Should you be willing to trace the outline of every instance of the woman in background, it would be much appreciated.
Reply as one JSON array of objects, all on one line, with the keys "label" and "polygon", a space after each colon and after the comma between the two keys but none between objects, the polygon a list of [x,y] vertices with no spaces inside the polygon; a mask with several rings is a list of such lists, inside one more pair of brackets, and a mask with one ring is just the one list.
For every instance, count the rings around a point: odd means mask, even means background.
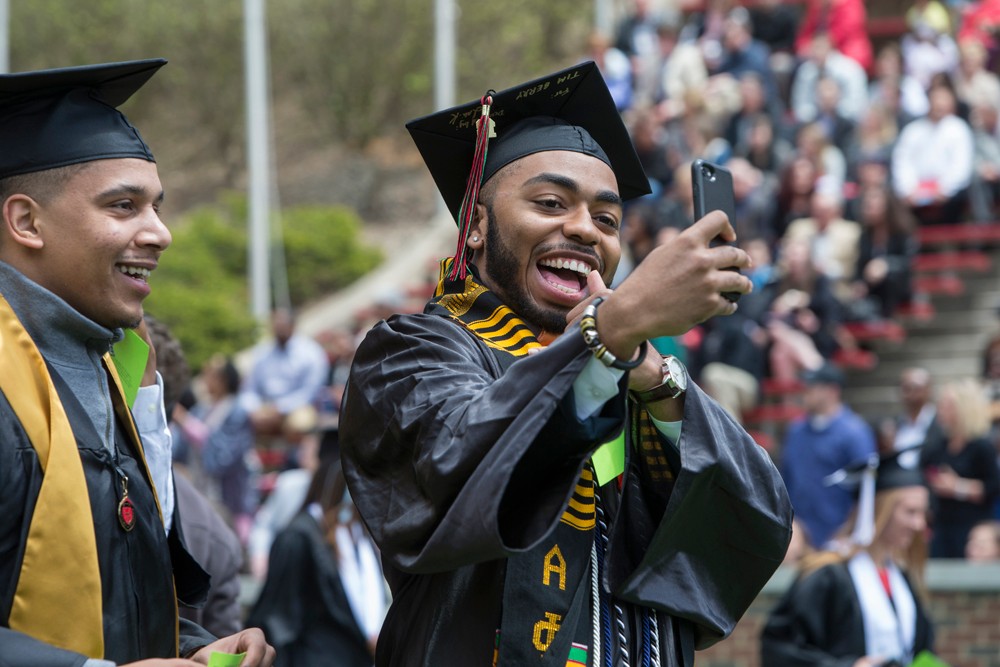
[{"label": "woman in background", "polygon": [[994,502],[1000,492],[1000,471],[995,450],[989,438],[990,422],[989,405],[981,386],[972,379],[947,383],[940,391],[937,404],[937,419],[944,434],[939,438],[925,443],[921,461],[933,495],[933,538],[931,544],[931,556],[935,558],[963,558],[969,531],[979,522],[992,518]]},{"label": "woman in background", "polygon": [[880,667],[910,664],[917,654],[933,649],[933,628],[924,607],[922,579],[926,560],[925,529],[930,494],[921,477],[918,453],[913,449],[894,452],[859,474],[864,478],[859,506],[841,533],[843,549],[813,553],[801,561],[799,576],[772,611],[761,636],[761,663],[770,667]]}]

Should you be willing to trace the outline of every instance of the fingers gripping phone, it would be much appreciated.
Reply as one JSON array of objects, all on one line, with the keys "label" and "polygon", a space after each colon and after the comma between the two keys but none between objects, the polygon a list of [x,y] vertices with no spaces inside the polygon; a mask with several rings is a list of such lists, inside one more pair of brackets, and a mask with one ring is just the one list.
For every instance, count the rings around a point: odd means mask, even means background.
[{"label": "fingers gripping phone", "polygon": [[[692,162],[691,168],[694,215],[695,220],[699,220],[711,211],[720,210],[727,215],[730,224],[735,225],[735,200],[732,173],[726,168],[701,159],[697,159]],[[732,302],[737,301],[741,295],[737,292],[723,292],[722,296]],[[712,242],[712,246],[727,243],[718,238]],[[738,267],[731,267],[727,270],[739,271]]]}]

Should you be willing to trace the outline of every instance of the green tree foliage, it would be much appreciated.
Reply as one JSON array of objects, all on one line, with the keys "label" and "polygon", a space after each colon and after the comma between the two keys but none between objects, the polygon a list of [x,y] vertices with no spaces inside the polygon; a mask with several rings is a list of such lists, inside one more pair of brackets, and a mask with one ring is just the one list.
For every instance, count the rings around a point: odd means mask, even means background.
[{"label": "green tree foliage", "polygon": [[[153,277],[153,291],[146,303],[146,310],[166,323],[181,341],[193,367],[198,368],[213,354],[219,352],[231,354],[252,344],[258,333],[249,312],[246,282],[248,241],[245,223],[246,206],[244,197],[232,196],[220,204],[198,208],[172,225],[173,244],[161,257],[160,265]],[[325,294],[341,289],[375,267],[381,259],[379,251],[364,245],[359,238],[360,224],[356,215],[341,207],[303,207],[289,209],[282,217],[287,264],[290,296],[293,305],[300,306]]]},{"label": "green tree foliage", "polygon": [[[224,186],[238,186],[244,164],[243,2],[227,0],[10,0],[11,62],[14,71],[151,57],[165,57],[171,62],[125,110],[143,132],[169,176],[195,190],[204,170],[220,171]],[[272,97],[275,102],[277,155],[281,155],[283,137],[306,134],[313,145],[339,143],[362,147],[376,137],[400,134],[404,120],[432,111],[434,32],[434,0],[271,0],[267,3]],[[481,96],[484,84],[499,89],[580,59],[591,20],[592,3],[575,0],[507,0],[491,3],[456,0],[459,100]]]}]

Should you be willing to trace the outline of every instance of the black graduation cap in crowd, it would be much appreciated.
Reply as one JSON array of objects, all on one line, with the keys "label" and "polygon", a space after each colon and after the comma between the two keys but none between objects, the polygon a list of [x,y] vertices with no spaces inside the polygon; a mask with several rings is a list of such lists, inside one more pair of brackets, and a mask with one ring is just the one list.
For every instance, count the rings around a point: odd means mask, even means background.
[{"label": "black graduation cap in crowd", "polygon": [[154,161],[150,150],[137,131],[117,108],[145,83],[167,61],[163,59],[143,60],[73,67],[0,75],[0,178],[102,159],[134,157]]},{"label": "black graduation cap in crowd", "polygon": [[874,496],[879,492],[914,486],[926,486],[926,481],[920,466],[920,445],[879,455],[874,454],[866,460],[844,468],[828,476],[825,481],[827,485],[837,485],[850,490],[856,490],[858,495],[858,507],[857,518],[852,535],[852,541],[859,544],[869,545],[874,535]]},{"label": "black graduation cap in crowd", "polygon": [[[620,196],[625,200],[648,194],[650,187],[629,135],[604,80],[594,62],[586,62],[496,93],[491,91],[482,99],[410,121],[406,125],[449,209],[461,228],[456,264],[464,264],[464,247],[469,214],[462,210],[466,198],[473,204],[479,187],[506,164],[534,153],[553,150],[581,152],[601,159],[611,167],[616,176]],[[485,125],[491,131],[480,133],[477,128]],[[480,123],[485,111],[488,116],[487,123]]]}]

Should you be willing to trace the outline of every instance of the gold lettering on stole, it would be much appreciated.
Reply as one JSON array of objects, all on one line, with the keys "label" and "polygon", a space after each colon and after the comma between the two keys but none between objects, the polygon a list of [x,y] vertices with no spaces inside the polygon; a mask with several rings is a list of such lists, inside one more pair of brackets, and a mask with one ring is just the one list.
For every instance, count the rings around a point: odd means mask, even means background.
[{"label": "gold lettering on stole", "polygon": [[549,612],[545,612],[546,620],[540,620],[534,625],[533,640],[534,647],[541,652],[545,652],[553,642],[556,634],[560,628],[561,615],[556,614]]},{"label": "gold lettering on stole", "polygon": [[557,544],[546,554],[544,561],[542,584],[546,586],[550,586],[550,576],[554,573],[558,575],[559,579],[558,583],[560,590],[566,591],[566,562]]}]

